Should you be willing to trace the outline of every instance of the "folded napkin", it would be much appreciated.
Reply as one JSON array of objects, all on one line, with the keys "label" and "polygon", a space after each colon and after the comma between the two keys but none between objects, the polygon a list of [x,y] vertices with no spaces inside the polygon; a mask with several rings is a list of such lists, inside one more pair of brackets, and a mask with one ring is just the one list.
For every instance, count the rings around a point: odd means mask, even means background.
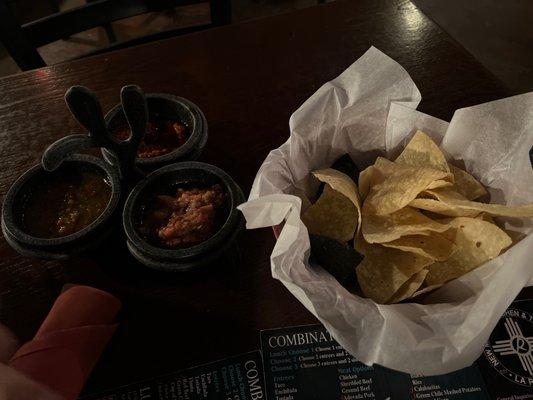
[{"label": "folded napkin", "polygon": [[49,314],[32,340],[19,348],[10,361],[11,366],[25,375],[51,389],[62,396],[67,400],[76,399],[92,369],[109,341],[116,328],[115,319],[117,314],[121,307],[120,301],[109,293],[93,288],[85,286],[72,286],[66,290],[58,297]]}]

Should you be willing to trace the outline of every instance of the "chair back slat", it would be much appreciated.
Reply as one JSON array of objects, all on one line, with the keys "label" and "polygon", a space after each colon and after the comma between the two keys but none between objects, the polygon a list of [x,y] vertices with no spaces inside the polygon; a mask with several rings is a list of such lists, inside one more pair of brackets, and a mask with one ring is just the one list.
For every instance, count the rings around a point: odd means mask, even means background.
[{"label": "chair back slat", "polygon": [[70,36],[73,34],[118,20],[154,11],[160,11],[172,8],[176,6],[176,0],[99,0],[62,12],[50,15],[23,25],[22,29],[26,36],[35,47],[38,47]]},{"label": "chair back slat", "polygon": [[[171,33],[178,34],[205,28],[231,23],[231,0],[87,0],[86,4],[62,12],[58,12],[22,25],[18,23],[4,0],[0,0],[0,40],[21,69],[26,70],[42,67],[46,65],[36,48],[49,43],[69,37],[74,34],[99,26],[103,26],[111,43],[110,50],[114,47],[120,48],[137,43],[145,43],[152,38],[160,37],[157,35],[152,35],[132,41],[117,43],[111,23],[118,20],[151,12],[158,12],[172,9],[176,7],[209,2],[211,14],[211,23],[185,29],[173,29],[163,32],[161,37],[169,37]],[[105,53],[106,49],[101,49],[96,51]]]},{"label": "chair back slat", "polygon": [[8,52],[17,64],[22,70],[26,70],[46,66],[44,61],[33,44],[28,40],[11,11],[4,2],[0,0],[0,40]]}]

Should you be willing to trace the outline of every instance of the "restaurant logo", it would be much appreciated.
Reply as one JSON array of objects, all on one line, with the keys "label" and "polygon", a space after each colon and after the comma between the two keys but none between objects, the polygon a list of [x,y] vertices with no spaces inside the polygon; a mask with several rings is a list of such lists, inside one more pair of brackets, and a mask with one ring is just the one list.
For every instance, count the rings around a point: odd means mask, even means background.
[{"label": "restaurant logo", "polygon": [[533,315],[525,311],[516,309],[509,308],[500,320],[490,337],[489,343],[485,347],[484,354],[489,363],[499,374],[516,384],[533,388]]}]

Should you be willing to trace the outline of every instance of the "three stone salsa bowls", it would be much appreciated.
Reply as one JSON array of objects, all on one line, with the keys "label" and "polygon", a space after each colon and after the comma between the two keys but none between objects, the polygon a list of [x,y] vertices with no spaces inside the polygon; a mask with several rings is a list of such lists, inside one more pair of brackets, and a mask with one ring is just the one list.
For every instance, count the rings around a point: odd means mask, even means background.
[{"label": "three stone salsa bowls", "polygon": [[[98,100],[92,91],[76,85],[67,91],[65,99],[72,114],[89,133],[66,136],[49,146],[43,154],[41,163],[31,168],[16,180],[4,198],[1,226],[6,241],[22,255],[47,259],[65,259],[84,254],[97,247],[105,247],[109,236],[124,231],[128,249],[137,260],[150,267],[170,271],[185,271],[207,264],[232,248],[239,233],[243,228],[243,217],[235,208],[245,200],[242,191],[229,175],[214,165],[189,161],[199,156],[207,141],[207,123],[200,109],[188,100],[172,95],[145,94],[136,85],[122,87],[121,102],[104,117]],[[104,159],[81,152],[100,147]]]}]

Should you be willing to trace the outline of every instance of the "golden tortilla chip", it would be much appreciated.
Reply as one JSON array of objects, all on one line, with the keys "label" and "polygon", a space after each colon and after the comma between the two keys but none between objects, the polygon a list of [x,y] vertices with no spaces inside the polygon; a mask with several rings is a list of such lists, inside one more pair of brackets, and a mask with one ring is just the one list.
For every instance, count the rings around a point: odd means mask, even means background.
[{"label": "golden tortilla chip", "polygon": [[415,167],[429,167],[449,173],[450,171],[448,164],[444,155],[437,145],[423,131],[417,131],[412,138],[401,154],[396,158],[395,162]]},{"label": "golden tortilla chip", "polygon": [[429,272],[426,278],[426,284],[429,286],[441,284],[461,276],[490,260],[496,257],[506,248],[511,245],[512,241],[510,237],[501,229],[494,224],[476,218],[460,217],[451,220],[449,223],[453,229],[446,233],[454,237],[452,239],[457,248],[450,258],[445,261],[435,263],[428,267]]},{"label": "golden tortilla chip", "polygon": [[433,263],[434,260],[411,253],[389,248],[378,245],[368,247],[366,255],[362,262],[357,266],[356,271],[359,284],[365,296],[379,303],[383,304],[394,295],[405,282],[415,274],[419,272],[425,267]]},{"label": "golden tortilla chip", "polygon": [[397,303],[401,301],[409,298],[413,296],[423,283],[428,271],[427,269],[423,269],[414,275],[401,286],[398,291],[386,302],[390,304]]},{"label": "golden tortilla chip", "polygon": [[372,170],[372,174],[370,174],[370,187],[383,182],[389,175],[395,172],[398,168],[405,167],[409,167],[404,165],[400,165],[383,157],[377,157]]},{"label": "golden tortilla chip", "polygon": [[463,201],[468,200],[454,189],[456,188],[436,188],[434,189],[429,189],[423,192],[421,198],[422,196],[426,197],[431,198],[442,201],[446,199],[450,201]]},{"label": "golden tortilla chip", "polygon": [[302,216],[302,220],[311,234],[321,235],[343,242],[347,242],[354,238],[357,227],[357,216],[358,212],[356,207],[351,200],[339,192],[331,188],[330,184],[326,184],[323,192],[319,199],[312,205],[308,208]]},{"label": "golden tortilla chip", "polygon": [[473,200],[487,194],[486,190],[481,183],[476,180],[472,175],[465,171],[449,163],[450,171],[452,172],[455,181],[454,186],[457,192],[464,196],[468,200]]},{"label": "golden tortilla chip", "polygon": [[443,286],[443,284],[439,284],[437,285],[427,286],[423,287],[419,290],[415,292],[412,296],[413,298],[421,295],[432,291],[437,289]]},{"label": "golden tortilla chip", "polygon": [[329,168],[315,171],[312,174],[320,181],[330,185],[332,189],[340,193],[349,199],[357,209],[357,225],[356,232],[359,232],[361,225],[361,202],[357,186],[353,180],[347,175],[334,169]]},{"label": "golden tortilla chip", "polygon": [[371,245],[366,241],[362,235],[359,235],[355,237],[354,242],[354,247],[355,249],[359,254],[366,255],[368,249]]},{"label": "golden tortilla chip", "polygon": [[436,180],[429,185],[427,189],[434,189],[438,188],[449,187],[453,186],[453,183],[449,181],[445,180]]},{"label": "golden tortilla chip", "polygon": [[429,231],[439,232],[443,232],[448,229],[448,226],[436,222],[422,214],[417,210],[410,207],[405,207],[391,214],[384,216],[373,215],[365,216],[362,227],[362,233],[366,241],[370,243],[377,243],[390,242],[406,235],[429,235]]},{"label": "golden tortilla chip", "polygon": [[[437,198],[439,202],[445,205],[447,210],[465,214],[477,212],[476,215],[482,212],[495,216],[516,217],[533,217],[533,204],[530,204],[518,206],[510,206],[495,204],[488,204],[466,200],[463,196],[456,192],[447,188],[442,188],[438,189],[428,190],[425,192]],[[445,215],[451,215],[444,212],[433,210],[428,210],[441,213]],[[422,208],[421,206],[412,205],[413,207]]]},{"label": "golden tortilla chip", "polygon": [[461,209],[454,208],[437,200],[431,199],[422,199],[418,198],[420,199],[415,199],[409,203],[410,207],[416,208],[447,216],[456,217],[473,217],[478,216],[479,212],[475,210],[471,210]]},{"label": "golden tortilla chip", "polygon": [[371,185],[371,181],[373,169],[373,166],[370,166],[361,172],[360,172],[358,181],[359,185],[359,192],[361,200],[364,200],[368,193],[370,189]]},{"label": "golden tortilla chip", "polygon": [[459,200],[466,200],[466,198],[452,189],[447,188],[442,190],[433,190],[429,189],[421,193],[418,198],[414,200],[409,204],[410,206],[446,216],[459,217],[465,216],[466,217],[476,217],[480,212],[476,210],[454,208],[441,201],[441,198],[453,199],[454,201]]},{"label": "golden tortilla chip", "polygon": [[[390,162],[383,168],[376,162],[372,176],[372,180],[376,179],[379,183],[372,185],[363,205],[363,215],[385,215],[390,214],[406,206],[417,197],[417,195],[424,191],[435,181],[451,177],[450,173],[431,168],[419,167],[411,167],[404,165]],[[384,179],[380,180],[383,175]]]},{"label": "golden tortilla chip", "polygon": [[416,235],[404,236],[396,240],[386,243],[382,243],[383,246],[398,249],[404,251],[410,252],[439,261],[443,261],[449,258],[455,250],[455,244],[438,233],[431,232],[428,236]]},{"label": "golden tortilla chip", "polygon": [[359,180],[359,191],[361,199],[366,198],[371,187],[377,184],[382,182],[386,177],[386,175],[391,173],[394,171],[395,167],[393,162],[387,159],[382,157],[378,157],[373,165],[368,167],[360,173]]}]

